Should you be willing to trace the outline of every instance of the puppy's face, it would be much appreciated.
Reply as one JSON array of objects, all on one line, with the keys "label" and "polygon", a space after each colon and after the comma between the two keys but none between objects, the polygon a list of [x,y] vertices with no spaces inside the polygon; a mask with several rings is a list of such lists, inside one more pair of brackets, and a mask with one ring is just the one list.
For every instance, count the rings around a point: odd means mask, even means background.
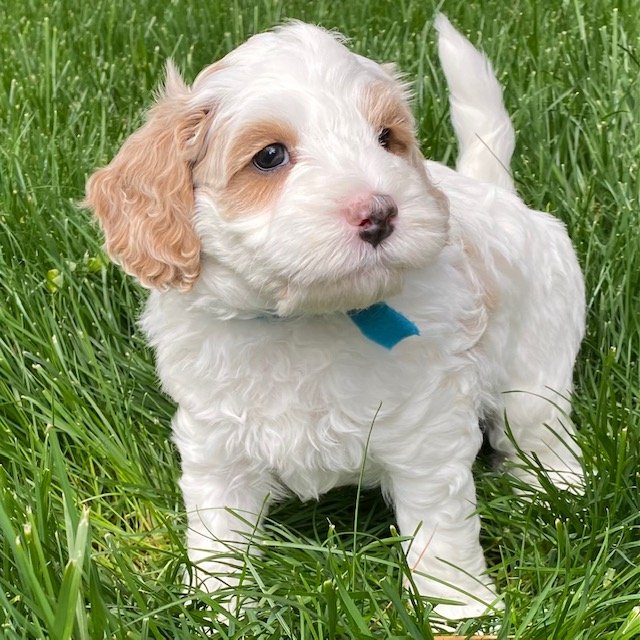
[{"label": "puppy's face", "polygon": [[86,202],[94,208],[104,227],[109,253],[147,286],[191,288],[198,278],[211,278],[206,290],[230,286],[243,289],[241,298],[264,311],[283,315],[340,311],[365,307],[399,290],[405,271],[431,262],[446,242],[448,214],[445,197],[430,183],[414,138],[414,125],[403,86],[389,69],[350,53],[333,35],[309,25],[293,24],[253,38],[199,75],[191,88],[186,87],[173,68],[169,67],[165,92],[150,113],[146,124],[127,141],[114,161],[89,179]]}]

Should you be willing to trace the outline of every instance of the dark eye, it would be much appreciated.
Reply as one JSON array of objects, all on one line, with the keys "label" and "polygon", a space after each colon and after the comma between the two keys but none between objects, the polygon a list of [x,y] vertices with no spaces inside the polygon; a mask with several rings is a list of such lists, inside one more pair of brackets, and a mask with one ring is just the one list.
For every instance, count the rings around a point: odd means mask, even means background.
[{"label": "dark eye", "polygon": [[390,128],[383,128],[380,132],[378,136],[378,142],[383,148],[388,149],[390,144],[391,132]]},{"label": "dark eye", "polygon": [[271,171],[289,163],[290,157],[287,149],[283,144],[275,143],[265,147],[253,156],[252,162],[255,167],[262,171]]}]

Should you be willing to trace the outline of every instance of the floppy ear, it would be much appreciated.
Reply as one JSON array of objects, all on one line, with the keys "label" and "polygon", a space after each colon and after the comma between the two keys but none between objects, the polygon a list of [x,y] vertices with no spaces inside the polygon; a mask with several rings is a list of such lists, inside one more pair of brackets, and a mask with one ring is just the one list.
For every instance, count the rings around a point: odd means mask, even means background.
[{"label": "floppy ear", "polygon": [[211,109],[190,103],[191,92],[172,63],[168,61],[165,86],[156,103],[147,114],[146,123],[126,140],[118,154],[109,165],[95,172],[88,180],[84,205],[93,209],[104,231],[106,252],[128,273],[137,277],[144,286],[163,289],[170,287],[189,289],[198,277],[200,269],[200,243],[192,224],[194,203],[192,166],[203,152],[206,141],[207,126],[211,118]]}]

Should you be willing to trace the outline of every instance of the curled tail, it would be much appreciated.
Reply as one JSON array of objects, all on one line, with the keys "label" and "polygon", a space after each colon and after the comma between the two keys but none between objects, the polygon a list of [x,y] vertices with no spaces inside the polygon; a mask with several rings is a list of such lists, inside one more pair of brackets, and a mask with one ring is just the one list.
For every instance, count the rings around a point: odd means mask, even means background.
[{"label": "curled tail", "polygon": [[434,23],[439,35],[438,44],[439,56],[450,92],[450,102],[451,118],[459,144],[459,154],[456,167],[459,172],[470,177],[495,184],[511,191],[516,191],[509,169],[515,142],[515,132],[502,100],[502,89],[486,56],[472,46],[468,40],[457,31],[443,14],[438,14]]}]

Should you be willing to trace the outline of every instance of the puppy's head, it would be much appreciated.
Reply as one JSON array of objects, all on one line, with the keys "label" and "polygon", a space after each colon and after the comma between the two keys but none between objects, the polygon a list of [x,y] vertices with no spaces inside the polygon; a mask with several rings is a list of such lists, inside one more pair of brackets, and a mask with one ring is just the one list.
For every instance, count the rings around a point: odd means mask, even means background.
[{"label": "puppy's head", "polygon": [[[447,200],[430,182],[414,137],[414,126],[404,86],[392,69],[351,53],[335,36],[316,27],[295,23],[254,37],[217,63],[203,70],[189,89],[170,64],[164,90],[148,114],[146,124],[126,141],[114,161],[88,179],[86,204],[93,208],[105,231],[107,252],[148,288],[200,288],[237,306],[239,300],[250,301],[246,306],[283,315],[360,309],[399,291],[405,271],[422,266],[433,260],[447,240],[448,218]],[[229,308],[229,313],[246,311]]]}]

